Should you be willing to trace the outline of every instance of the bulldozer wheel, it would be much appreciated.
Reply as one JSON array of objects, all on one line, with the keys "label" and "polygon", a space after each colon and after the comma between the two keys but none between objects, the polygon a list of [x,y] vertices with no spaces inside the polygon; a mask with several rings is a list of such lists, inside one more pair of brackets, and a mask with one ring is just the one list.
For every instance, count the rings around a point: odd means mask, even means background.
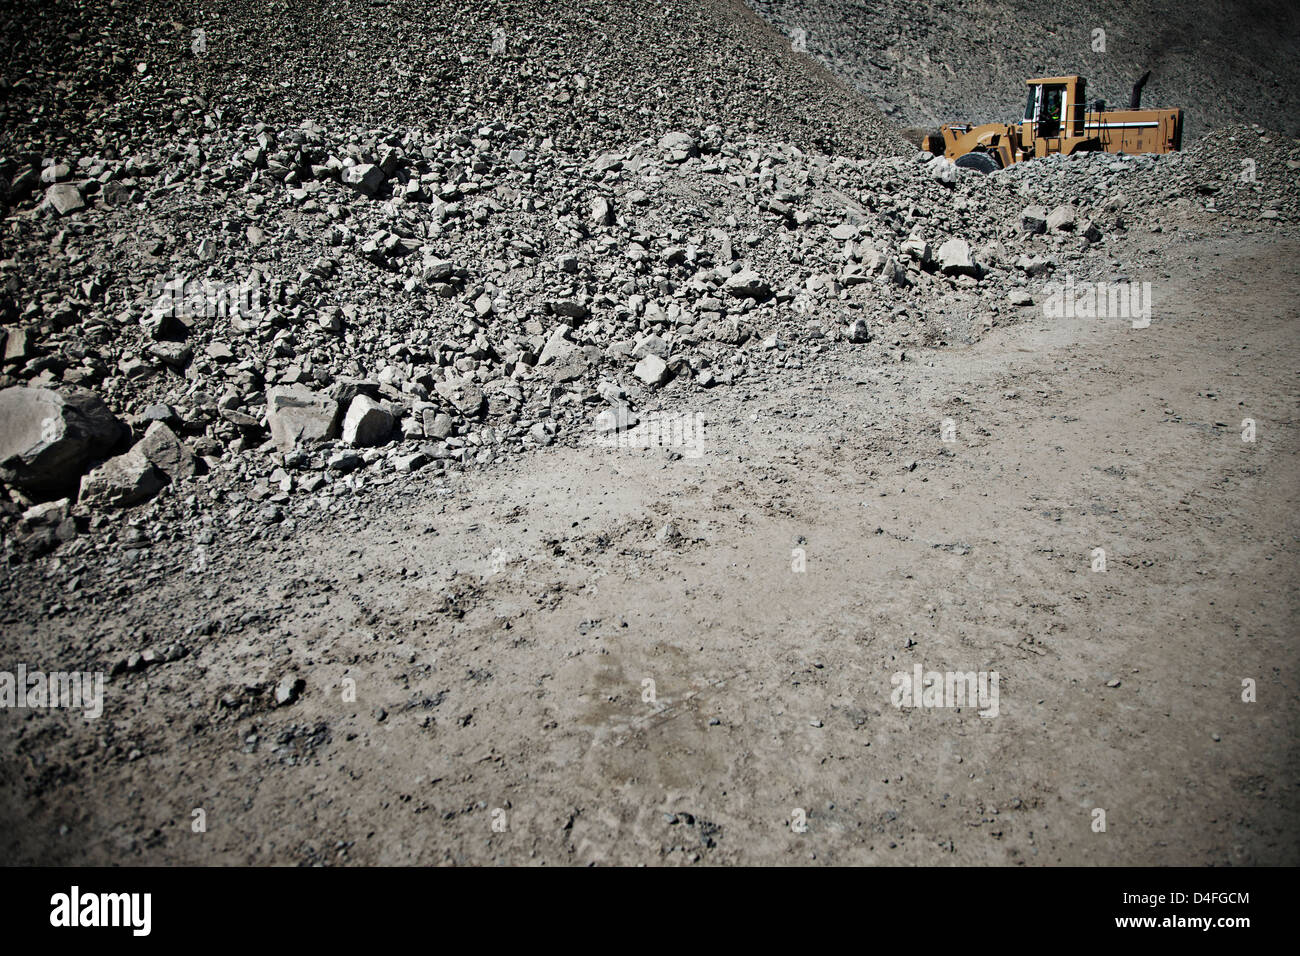
[{"label": "bulldozer wheel", "polygon": [[990,154],[983,152],[971,152],[960,156],[955,162],[955,166],[975,170],[981,173],[986,174],[996,171],[1001,167]]}]

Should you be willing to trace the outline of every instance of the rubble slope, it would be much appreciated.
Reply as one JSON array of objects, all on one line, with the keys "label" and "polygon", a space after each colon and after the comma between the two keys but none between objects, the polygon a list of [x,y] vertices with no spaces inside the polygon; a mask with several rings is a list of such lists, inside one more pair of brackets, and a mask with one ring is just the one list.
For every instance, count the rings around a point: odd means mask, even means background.
[{"label": "rubble slope", "polygon": [[460,126],[480,116],[525,123],[568,147],[584,147],[712,123],[800,143],[874,154],[901,150],[890,124],[821,66],[791,51],[787,42],[737,0],[560,2],[555,0],[302,0],[249,3],[244,0],[52,0],[33,18],[24,3],[0,4],[0,47],[6,50],[0,94],[0,150],[24,148],[28,139],[74,145],[92,128],[121,129],[140,142],[170,128],[189,99],[236,117],[251,114],[268,123],[297,122],[308,115],[323,125]]},{"label": "rubble slope", "polygon": [[[1017,120],[1024,103],[1024,79],[1036,76],[1078,73],[1088,78],[1089,100],[1103,98],[1113,107],[1127,107],[1133,82],[1148,69],[1153,73],[1144,93],[1143,105],[1185,108],[1187,117],[1186,143],[1222,126],[1254,122],[1295,135],[1300,129],[1300,58],[1300,7],[1286,0],[1252,0],[1230,3],[1176,0],[937,0],[923,4],[900,0],[747,0],[750,6],[793,39],[800,35],[809,54],[867,95],[886,114],[905,126],[936,126],[946,121],[1001,122]],[[1096,29],[1104,31],[1104,47],[1097,43]]]}]

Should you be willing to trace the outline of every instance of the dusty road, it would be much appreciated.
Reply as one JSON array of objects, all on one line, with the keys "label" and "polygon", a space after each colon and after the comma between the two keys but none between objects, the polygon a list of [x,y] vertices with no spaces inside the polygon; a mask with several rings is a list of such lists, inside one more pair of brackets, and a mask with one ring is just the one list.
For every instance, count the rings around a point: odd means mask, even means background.
[{"label": "dusty road", "polygon": [[[595,447],[552,449],[439,486],[407,479],[407,491],[375,489],[376,506],[347,509],[260,551],[214,549],[206,571],[187,571],[188,551],[153,548],[112,608],[75,605],[49,617],[38,565],[5,571],[4,656],[106,659],[182,640],[187,657],[110,679],[100,721],[64,712],[0,714],[3,855],[12,862],[368,863],[1293,864],[1300,862],[1296,751],[1297,455],[1298,244],[1236,238],[1170,245],[1149,329],[1118,320],[1032,318],[962,345],[882,366],[878,352],[835,352],[736,389],[689,393],[672,411],[704,414],[703,457]],[[997,672],[998,712],[892,706],[893,674],[924,670]],[[293,704],[271,706],[284,677],[305,682]],[[1242,702],[1243,678],[1255,681],[1257,702]],[[1256,421],[1256,441],[1242,441],[1245,418]]]}]

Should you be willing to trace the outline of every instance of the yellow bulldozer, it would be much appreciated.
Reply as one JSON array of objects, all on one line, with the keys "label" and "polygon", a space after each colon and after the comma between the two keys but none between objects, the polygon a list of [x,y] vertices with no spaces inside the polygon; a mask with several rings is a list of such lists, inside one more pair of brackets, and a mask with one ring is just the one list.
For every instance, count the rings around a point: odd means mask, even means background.
[{"label": "yellow bulldozer", "polygon": [[1181,148],[1183,112],[1180,108],[1140,110],[1142,89],[1150,75],[1149,71],[1134,85],[1128,110],[1108,110],[1102,101],[1086,105],[1084,77],[1073,75],[1027,79],[1028,99],[1023,119],[1019,123],[949,124],[925,138],[924,147],[962,166],[986,173],[1026,160],[1056,154],[1070,155],[1085,151],[1136,153],[1168,153]]}]

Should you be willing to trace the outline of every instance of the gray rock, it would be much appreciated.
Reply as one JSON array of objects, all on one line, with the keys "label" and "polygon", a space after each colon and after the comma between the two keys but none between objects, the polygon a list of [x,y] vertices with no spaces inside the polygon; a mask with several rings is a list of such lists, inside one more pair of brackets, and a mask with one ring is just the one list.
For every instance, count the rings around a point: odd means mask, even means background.
[{"label": "gray rock", "polygon": [[68,517],[70,499],[62,498],[54,501],[34,505],[23,512],[22,519],[27,525],[56,525]]},{"label": "gray rock", "polygon": [[1051,232],[1072,231],[1076,228],[1077,220],[1077,210],[1073,205],[1063,204],[1054,209],[1047,218],[1046,225]]},{"label": "gray rock", "polygon": [[31,356],[33,349],[33,336],[30,330],[23,328],[8,328],[3,331],[3,360],[4,364],[21,363]]},{"label": "gray rock", "polygon": [[82,478],[78,498],[79,502],[93,507],[124,508],[147,501],[163,487],[164,481],[138,445],[126,453],[110,459],[91,471]]},{"label": "gray rock", "polygon": [[953,185],[957,182],[958,174],[958,169],[955,164],[944,157],[936,157],[927,164],[926,169],[931,178],[945,185]]},{"label": "gray rock", "polygon": [[213,341],[208,344],[205,350],[207,357],[216,363],[223,364],[234,361],[236,356],[231,348],[223,342],[217,341]]},{"label": "gray rock", "polygon": [[950,275],[978,275],[978,270],[972,258],[969,244],[965,240],[958,238],[950,238],[941,244],[936,254],[937,262],[944,273]]},{"label": "gray rock", "polygon": [[272,438],[280,450],[289,451],[300,444],[334,439],[338,433],[339,403],[333,399],[300,386],[270,388],[267,393],[267,416]]},{"label": "gray rock", "polygon": [[138,423],[149,423],[158,422],[173,423],[178,420],[175,410],[170,405],[163,403],[156,403],[147,406],[139,413],[136,419]]},{"label": "gray rock", "polygon": [[196,461],[192,452],[163,421],[154,421],[136,446],[155,467],[171,481],[192,477],[196,474]]},{"label": "gray rock", "polygon": [[647,384],[658,385],[664,382],[668,376],[668,365],[663,359],[656,355],[648,354],[639,361],[633,370],[636,377]]},{"label": "gray rock", "polygon": [[101,400],[89,391],[74,389],[60,392],[49,389],[13,387],[0,390],[0,478],[38,499],[69,494],[76,489],[82,470],[91,460],[108,452],[124,436],[124,427]]},{"label": "gray rock", "polygon": [[410,473],[415,471],[424,466],[428,460],[427,456],[420,452],[415,452],[397,456],[393,460],[393,465],[395,470],[400,473]]},{"label": "gray rock", "polygon": [[537,362],[538,366],[545,366],[558,361],[562,361],[578,350],[579,346],[571,340],[569,328],[563,325],[559,325],[551,332]]},{"label": "gray rock", "polygon": [[352,471],[363,466],[364,462],[363,458],[354,452],[348,451],[338,451],[330,456],[327,462],[327,466],[329,470],[345,473]]},{"label": "gray rock", "polygon": [[602,410],[596,417],[594,425],[597,434],[604,435],[625,431],[636,426],[639,422],[639,416],[625,404],[619,404],[613,408]]},{"label": "gray rock", "polygon": [[931,262],[932,254],[930,244],[918,236],[913,236],[904,241],[899,248],[902,253],[916,262],[926,265]]},{"label": "gray rock", "polygon": [[378,166],[371,164],[362,164],[345,168],[342,173],[341,180],[344,185],[368,197],[373,197],[384,183],[385,177],[383,170]]},{"label": "gray rock", "polygon": [[1016,267],[1031,277],[1034,277],[1045,274],[1054,267],[1052,261],[1040,256],[1033,256],[1021,255],[1016,262]]},{"label": "gray rock", "polygon": [[40,176],[34,169],[28,168],[14,177],[9,188],[9,196],[11,201],[16,202],[26,199],[32,194],[40,183]]},{"label": "gray rock", "polygon": [[387,441],[391,435],[395,424],[394,417],[388,409],[366,395],[359,395],[351,401],[343,421],[342,432],[342,440],[355,447],[372,446],[381,444]]},{"label": "gray rock", "polygon": [[454,408],[466,417],[476,417],[484,411],[485,397],[482,389],[466,379],[449,379],[438,382],[434,390],[452,404]]},{"label": "gray rock", "polygon": [[80,188],[75,185],[67,183],[62,183],[48,187],[45,196],[45,200],[59,215],[66,215],[85,208],[86,204]]},{"label": "gray rock", "polygon": [[65,163],[54,163],[43,168],[40,173],[40,182],[44,184],[51,184],[61,182],[68,179],[71,175],[71,167]]},{"label": "gray rock", "polygon": [[1022,233],[1029,235],[1041,234],[1046,232],[1048,215],[1047,210],[1042,205],[1031,205],[1022,210],[1020,217],[1020,229]]},{"label": "gray rock", "polygon": [[450,280],[454,273],[454,263],[449,260],[434,258],[425,258],[422,265],[423,277],[428,282],[445,282]]},{"label": "gray rock", "polygon": [[849,325],[847,334],[849,341],[855,343],[865,343],[871,340],[870,326],[867,320],[862,318],[854,319]]},{"label": "gray rock", "polygon": [[569,299],[552,302],[552,311],[557,315],[578,320],[586,319],[590,313],[588,306],[579,300]]},{"label": "gray rock", "polygon": [[659,148],[670,155],[670,159],[683,160],[696,152],[697,148],[696,142],[689,134],[682,132],[669,132],[661,137],[658,142]]},{"label": "gray rock", "polygon": [[454,427],[454,422],[450,415],[432,408],[426,408],[422,415],[426,437],[442,440],[451,435]]},{"label": "gray rock", "polygon": [[769,285],[755,272],[751,270],[741,270],[728,278],[724,286],[727,293],[733,297],[763,300],[770,297],[771,291]]},{"label": "gray rock", "polygon": [[182,342],[165,341],[152,343],[148,348],[149,354],[170,366],[177,368],[182,368],[188,364],[192,357],[192,347]]},{"label": "gray rock", "polygon": [[632,350],[632,357],[639,359],[650,354],[666,359],[670,353],[670,348],[663,338],[652,333],[639,340]]},{"label": "gray rock", "polygon": [[297,701],[306,686],[305,680],[295,675],[290,674],[282,677],[275,687],[274,694],[275,703],[276,707],[288,706]]}]

